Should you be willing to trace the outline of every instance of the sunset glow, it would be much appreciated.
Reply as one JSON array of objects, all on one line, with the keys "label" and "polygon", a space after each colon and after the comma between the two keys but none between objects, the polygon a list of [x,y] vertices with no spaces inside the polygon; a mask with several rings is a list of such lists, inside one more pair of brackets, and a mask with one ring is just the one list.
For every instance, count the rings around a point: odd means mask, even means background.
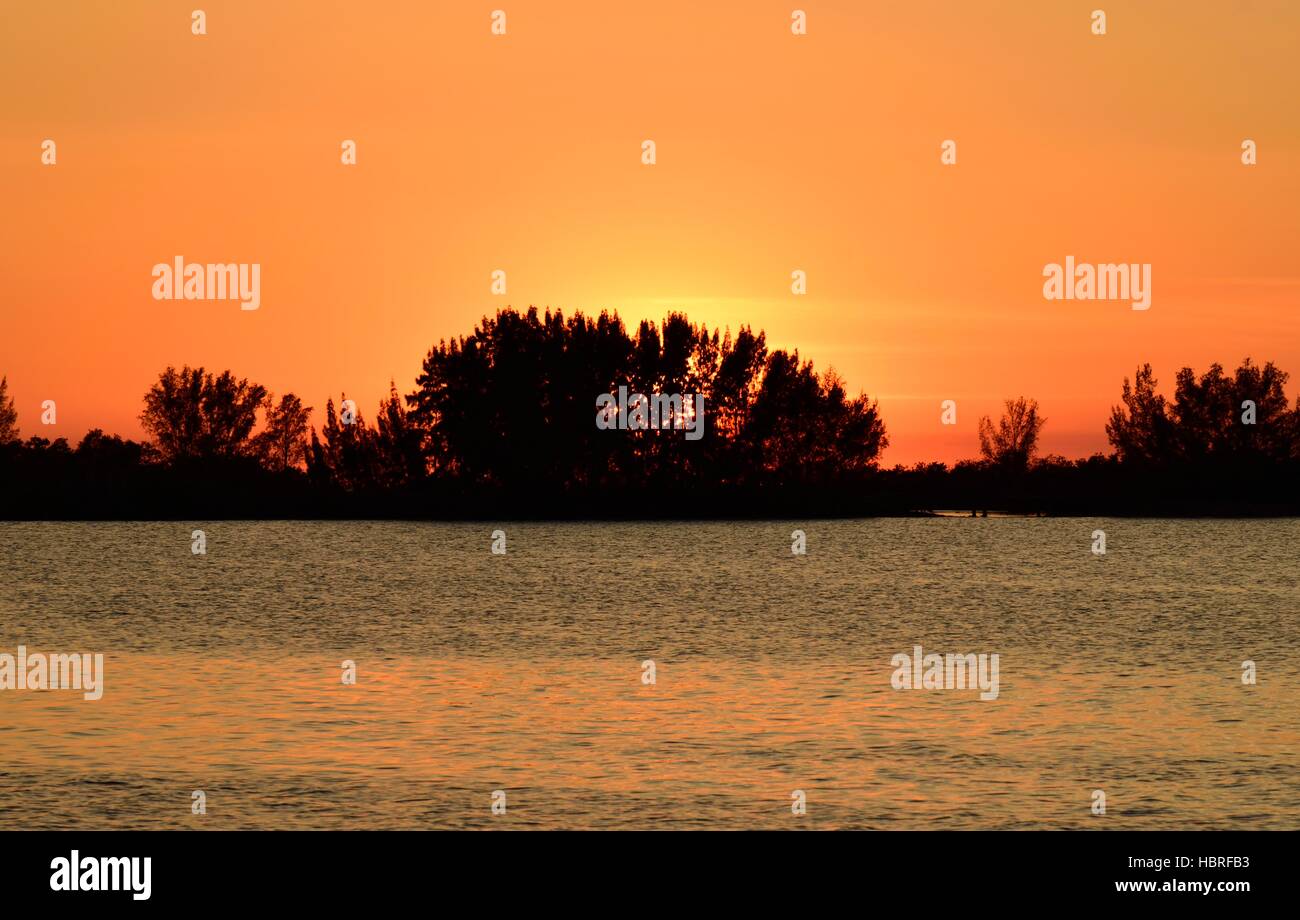
[{"label": "sunset glow", "polygon": [[[167,364],[229,368],[316,407],[345,390],[369,414],[393,381],[408,393],[426,350],[505,305],[618,312],[629,325],[677,310],[717,328],[750,325],[879,400],[891,441],[884,464],[973,457],[978,417],[1018,394],[1037,398],[1047,419],[1041,449],[1074,457],[1107,449],[1103,425],[1124,377],[1148,360],[1165,386],[1180,366],[1235,365],[1246,355],[1299,372],[1300,124],[1294,117],[1300,7],[1281,1],[1236,5],[1202,2],[1111,2],[1106,40],[1088,34],[1086,6],[1021,2],[808,4],[808,35],[790,35],[790,3],[511,2],[509,35],[493,40],[480,5],[206,2],[209,35],[189,34],[190,4],[79,4],[11,4],[0,44],[3,95],[0,356],[25,436],[80,438],[92,426],[139,439],[140,398]],[[1042,267],[1065,259],[1152,264],[1152,308],[1139,313],[1125,303],[1044,300]],[[152,299],[150,268],[177,259],[261,264],[261,306]],[[957,400],[958,424],[940,426],[940,401]],[[58,401],[57,425],[39,425],[42,400]],[[357,141],[357,166],[340,166],[342,140]],[[41,165],[42,140],[57,141],[57,167]],[[957,165],[939,163],[944,139],[957,141]],[[1244,138],[1258,143],[1258,165],[1239,160]],[[791,294],[791,271],[807,272],[807,295]],[[508,294],[491,294],[491,272],[507,272]],[[655,166],[640,163],[642,140],[657,143]]]}]

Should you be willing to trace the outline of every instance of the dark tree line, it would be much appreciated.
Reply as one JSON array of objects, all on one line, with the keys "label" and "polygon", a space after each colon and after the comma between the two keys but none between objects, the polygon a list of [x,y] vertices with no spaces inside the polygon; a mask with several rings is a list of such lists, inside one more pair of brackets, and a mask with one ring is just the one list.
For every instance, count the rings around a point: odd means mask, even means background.
[{"label": "dark tree line", "polygon": [[[1247,360],[1230,376],[1217,364],[1198,377],[1189,367],[1178,372],[1171,395],[1161,395],[1149,365],[1125,381],[1105,430],[1114,453],[1074,461],[1036,455],[1045,421],[1034,399],[1009,399],[1000,418],[979,420],[979,460],[879,469],[877,460],[889,441],[876,402],[847,392],[834,370],[820,374],[796,353],[768,349],[763,332],[710,330],[677,313],[629,332],[617,315],[583,316],[533,310],[486,316],[469,335],[441,342],[428,352],[412,392],[402,396],[394,383],[370,420],[347,396],[327,399],[322,420],[312,426],[312,408],[291,392],[276,399],[264,387],[227,371],[167,367],[144,396],[141,423],[150,440],[141,444],[92,429],[77,446],[33,436],[22,442],[6,380],[0,383],[0,517],[335,517],[796,516],[908,513],[940,508],[1107,514],[1300,513],[1300,404],[1288,404],[1284,371]],[[603,430],[596,425],[597,397],[624,388],[628,393],[704,395],[704,437],[688,440],[681,429]]]},{"label": "dark tree line", "polygon": [[[733,485],[824,481],[872,467],[888,442],[876,403],[864,396],[850,397],[834,372],[820,375],[796,353],[768,349],[764,335],[743,327],[735,336],[692,324],[681,314],[670,314],[661,326],[642,321],[631,336],[617,316],[571,316],[533,310],[523,314],[508,310],[482,322],[471,335],[441,343],[429,352],[408,403],[412,428],[422,433],[430,471],[465,483],[510,488],[598,489],[636,483],[662,485]],[[687,441],[680,430],[608,431],[596,427],[596,396],[615,393],[623,385],[630,393],[704,395],[704,437]]]},{"label": "dark tree line", "polygon": [[360,410],[351,406],[343,394],[343,411],[337,411],[332,398],[327,400],[325,423],[319,435],[313,428],[309,447],[305,453],[308,477],[318,485],[356,492],[399,491],[417,486],[429,478],[429,467],[426,457],[424,432],[416,426],[406,410],[394,384],[390,383],[390,395],[379,405],[375,423],[371,425],[366,422]]},{"label": "dark tree line", "polygon": [[1190,467],[1200,468],[1277,465],[1300,460],[1300,401],[1293,410],[1289,405],[1284,389],[1289,376],[1270,362],[1260,367],[1247,358],[1230,377],[1217,362],[1198,379],[1190,367],[1178,372],[1172,400],[1158,393],[1156,380],[1148,364],[1138,370],[1132,383],[1125,378],[1120,405],[1115,407],[1106,426],[1107,436],[1121,463],[1151,468]]}]

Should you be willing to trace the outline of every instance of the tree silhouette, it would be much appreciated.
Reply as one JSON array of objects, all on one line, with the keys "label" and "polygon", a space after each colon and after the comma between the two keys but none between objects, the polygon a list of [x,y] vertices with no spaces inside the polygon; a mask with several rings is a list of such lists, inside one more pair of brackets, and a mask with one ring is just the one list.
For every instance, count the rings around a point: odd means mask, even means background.
[{"label": "tree silhouette", "polygon": [[328,399],[326,406],[326,422],[322,429],[323,443],[313,429],[308,462],[308,473],[318,481],[329,481],[347,490],[371,491],[382,483],[375,434],[367,425],[359,409],[353,412],[344,393],[341,398],[344,408],[341,413],[336,411],[333,399]]},{"label": "tree silhouette", "polygon": [[124,474],[140,464],[145,456],[144,446],[134,441],[125,440],[118,436],[108,436],[99,428],[88,431],[75,450],[76,457],[88,468],[95,472],[104,473]]},{"label": "tree silhouette", "polygon": [[0,444],[5,444],[19,440],[19,429],[17,423],[17,414],[12,397],[8,395],[7,377],[0,377]]},{"label": "tree silhouette", "polygon": [[424,479],[428,472],[423,449],[423,434],[410,417],[396,388],[395,382],[390,380],[389,398],[380,403],[374,437],[381,484],[388,488],[400,488],[414,484]]},{"label": "tree silhouette", "polygon": [[266,405],[266,424],[264,430],[256,436],[253,449],[266,467],[274,472],[279,472],[305,464],[308,451],[308,420],[313,408],[303,406],[301,399],[292,393],[285,393],[276,405],[268,398]]},{"label": "tree silhouette", "polygon": [[267,400],[267,389],[246,379],[237,380],[229,370],[215,377],[201,368],[184,367],[179,371],[169,365],[145,395],[144,408],[139,421],[152,437],[163,460],[170,463],[187,460],[237,457],[252,454],[253,448],[249,436],[256,423],[258,410]]},{"label": "tree silhouette", "polygon": [[1270,362],[1261,367],[1247,358],[1230,377],[1217,362],[1198,378],[1189,366],[1179,370],[1172,402],[1156,393],[1156,382],[1149,365],[1143,365],[1136,373],[1132,387],[1125,377],[1121,399],[1124,405],[1114,407],[1105,431],[1121,463],[1159,467],[1178,465],[1199,468],[1247,463],[1277,463],[1300,458],[1296,437],[1300,434],[1300,405],[1291,411],[1284,388],[1289,376]]},{"label": "tree silhouette", "polygon": [[1175,442],[1173,421],[1169,418],[1165,398],[1156,392],[1157,381],[1149,364],[1145,364],[1136,372],[1132,385],[1125,377],[1121,396],[1122,406],[1113,406],[1110,420],[1106,425],[1107,436],[1120,461],[1128,464],[1160,465],[1171,461]]},{"label": "tree silhouette", "polygon": [[[593,317],[530,309],[525,314],[508,308],[482,320],[471,335],[440,343],[427,354],[415,391],[407,396],[410,423],[422,433],[428,468],[434,475],[464,482],[512,488],[598,488],[640,483],[728,485],[824,480],[872,468],[888,442],[877,404],[862,396],[850,400],[836,374],[818,377],[811,364],[783,351],[768,353],[763,336],[742,328],[736,338],[692,324],[683,314],[669,314],[661,327],[643,320],[631,337],[616,313]],[[680,430],[602,431],[595,426],[595,399],[600,394],[616,394],[622,386],[630,393],[705,397],[704,438],[687,441]]]},{"label": "tree silhouette", "polygon": [[[1287,376],[1270,362],[1260,369],[1247,358],[1230,378],[1216,362],[1198,380],[1190,368],[1184,368],[1178,373],[1173,408],[1180,452],[1184,461],[1198,464],[1241,457],[1248,453],[1279,460],[1288,454],[1289,442],[1286,420],[1288,402],[1283,389]],[[1243,424],[1243,403],[1248,400],[1255,403],[1255,422]]]},{"label": "tree silhouette", "polygon": [[[1035,456],[1044,421],[1034,399],[1009,399],[999,420],[979,419],[980,460],[878,469],[878,458],[889,441],[876,402],[850,395],[833,368],[820,374],[796,352],[770,350],[763,331],[708,329],[677,313],[627,329],[617,315],[504,310],[482,320],[469,335],[441,342],[427,353],[414,391],[403,398],[393,380],[370,425],[347,399],[341,412],[330,397],[320,431],[309,428],[311,409],[290,392],[273,402],[264,388],[227,372],[167,367],[146,394],[141,420],[154,441],[140,444],[91,429],[73,451],[65,439],[18,438],[17,417],[5,377],[0,383],[0,518],[388,517],[793,517],[909,514],[936,508],[977,508],[1061,514],[1254,515],[1300,514],[1300,404],[1288,405],[1284,371],[1246,359],[1231,375],[1216,363],[1199,376],[1187,367],[1178,372],[1172,396],[1161,395],[1149,364],[1128,379],[1104,429],[1115,453],[1076,460]],[[613,430],[596,424],[597,396],[626,394],[704,396],[703,438],[689,441],[679,427]]]},{"label": "tree silhouette", "polygon": [[1038,439],[1046,420],[1039,415],[1038,404],[1034,399],[1019,398],[1005,400],[1005,410],[996,428],[988,416],[983,416],[979,423],[979,436],[981,457],[987,462],[1000,467],[1022,470],[1027,468],[1037,448]]}]

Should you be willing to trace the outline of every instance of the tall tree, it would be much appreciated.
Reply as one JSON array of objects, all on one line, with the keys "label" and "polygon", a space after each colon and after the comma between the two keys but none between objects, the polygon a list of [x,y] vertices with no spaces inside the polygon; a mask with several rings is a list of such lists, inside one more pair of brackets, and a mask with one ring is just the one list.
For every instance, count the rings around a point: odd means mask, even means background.
[{"label": "tall tree", "polygon": [[1107,436],[1121,462],[1154,465],[1166,463],[1172,459],[1171,453],[1174,448],[1174,434],[1173,421],[1168,417],[1166,399],[1156,392],[1157,381],[1149,364],[1144,364],[1135,374],[1132,385],[1127,377],[1123,380],[1122,405],[1112,408],[1110,421],[1105,426]]},{"label": "tall tree", "polygon": [[257,422],[257,413],[267,402],[268,394],[265,387],[249,382],[246,378],[237,380],[228,369],[214,378],[210,374],[205,383],[203,398],[203,411],[205,422],[205,451],[211,455],[228,457],[242,455],[254,451],[250,436]]},{"label": "tall tree", "polygon": [[256,423],[258,410],[267,400],[267,389],[246,379],[238,379],[228,370],[216,377],[200,368],[183,367],[179,371],[169,366],[145,395],[144,408],[139,421],[152,437],[160,455],[167,462],[204,458],[226,458],[247,455],[253,452],[250,435]]},{"label": "tall tree", "polygon": [[336,411],[332,396],[326,402],[326,422],[322,429],[323,443],[313,428],[308,473],[315,479],[329,481],[348,490],[371,490],[382,483],[375,432],[368,427],[359,410],[342,394],[341,399],[342,411]]},{"label": "tall tree", "polygon": [[19,429],[17,423],[17,414],[12,397],[8,395],[7,377],[0,377],[0,444],[5,444],[19,440]]},{"label": "tall tree", "polygon": [[395,382],[390,380],[390,391],[388,399],[380,403],[375,432],[375,440],[381,479],[387,487],[399,487],[409,485],[422,479],[426,474],[426,464],[423,449],[423,438],[420,429],[413,423],[396,389]]},{"label": "tall tree", "polygon": [[995,428],[989,416],[981,417],[979,424],[980,451],[983,459],[996,465],[1014,469],[1025,469],[1036,451],[1038,439],[1046,420],[1039,415],[1038,403],[1033,399],[1019,398],[1005,400],[1005,411]]},{"label": "tall tree", "polygon": [[265,428],[255,439],[255,451],[268,469],[277,472],[302,466],[307,460],[309,427],[308,423],[312,408],[303,406],[301,399],[292,393],[285,393],[276,405],[268,398],[267,403]]},{"label": "tall tree", "polygon": [[204,423],[202,407],[204,384],[204,369],[184,367],[180,372],[170,366],[160,374],[159,379],[145,395],[144,408],[140,418],[143,428],[152,438],[160,456],[168,462],[197,457],[201,454]]}]

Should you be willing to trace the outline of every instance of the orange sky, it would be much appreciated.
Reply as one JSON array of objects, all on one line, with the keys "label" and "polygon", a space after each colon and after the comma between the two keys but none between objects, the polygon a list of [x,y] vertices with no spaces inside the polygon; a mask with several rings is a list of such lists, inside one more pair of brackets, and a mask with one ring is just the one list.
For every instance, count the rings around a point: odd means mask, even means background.
[{"label": "orange sky", "polygon": [[[886,463],[973,456],[977,418],[1008,396],[1035,396],[1048,419],[1043,448],[1076,457],[1105,447],[1103,424],[1123,377],[1148,360],[1166,385],[1178,366],[1271,359],[1300,377],[1300,5],[1286,0],[1021,2],[758,0],[632,3],[511,0],[471,2],[4,2],[0,47],[0,371],[8,377],[24,435],[80,437],[92,425],[138,437],[141,396],[167,363],[227,368],[318,407],[344,389],[369,417],[392,376],[407,393],[427,348],[502,305],[618,310],[629,323],[678,309],[713,326],[751,324],[880,399],[892,442]],[[1152,309],[1135,313],[1126,303],[1043,300],[1042,266],[1070,255],[1087,262],[1151,262]],[[152,300],[150,267],[179,255],[196,262],[261,262],[263,305]],[[941,400],[958,400],[958,426],[940,425]],[[339,164],[342,139],[358,141],[357,166]],[[41,400],[57,400],[58,425],[39,424]],[[1258,166],[1240,164],[1242,139],[1259,143]],[[808,35],[790,34],[790,11],[808,11]],[[1089,12],[1107,10],[1108,35],[1091,35]],[[491,9],[506,10],[508,35],[490,35]],[[940,165],[939,144],[957,140],[958,165]],[[490,272],[508,272],[508,296],[490,294]],[[790,294],[791,270],[808,272],[808,295]],[[206,10],[208,35],[190,34],[193,8]],[[40,164],[43,139],[57,141],[58,165]],[[641,165],[640,143],[656,140],[658,164]]]}]

